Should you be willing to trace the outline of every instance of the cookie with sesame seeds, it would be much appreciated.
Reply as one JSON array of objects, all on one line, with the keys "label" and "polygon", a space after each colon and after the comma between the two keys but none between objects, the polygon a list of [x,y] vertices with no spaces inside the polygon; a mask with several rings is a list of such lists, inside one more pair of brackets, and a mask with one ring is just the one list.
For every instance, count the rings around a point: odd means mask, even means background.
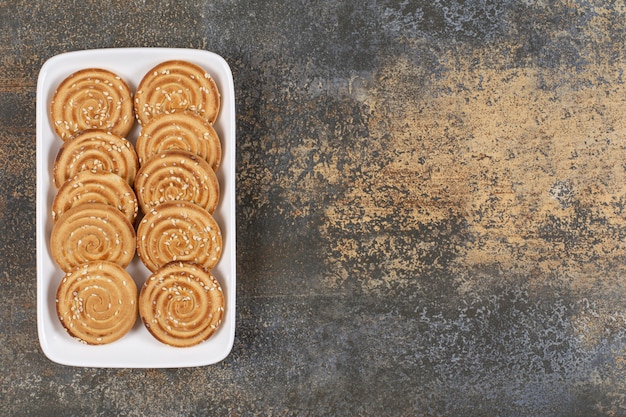
[{"label": "cookie with sesame seeds", "polygon": [[136,142],[136,150],[141,165],[153,156],[166,151],[178,149],[196,154],[207,161],[213,170],[217,170],[221,162],[222,152],[220,138],[211,124],[193,113],[186,111],[160,115],[150,120],[147,124],[143,126]]},{"label": "cookie with sesame seeds", "polygon": [[190,347],[207,340],[219,327],[223,318],[225,307],[225,298],[221,287],[216,277],[208,270],[196,264],[184,262],[173,262],[165,265],[149,276],[141,288],[139,296],[139,316],[150,334],[162,343],[176,347]]},{"label": "cookie with sesame seeds", "polygon": [[102,171],[93,172],[91,171],[81,171],[74,177],[68,180],[61,186],[52,203],[51,212],[53,221],[56,221],[65,212],[73,207],[88,203],[103,203],[115,207],[122,212],[131,223],[135,223],[134,222],[138,213],[138,201],[133,189],[124,179],[117,175],[110,172]]},{"label": "cookie with sesame seeds", "polygon": [[150,210],[137,225],[137,253],[139,258],[152,273],[162,266],[173,261],[193,262],[211,270],[219,262],[222,252],[222,236],[220,228],[217,222],[209,212],[197,205],[189,202],[179,201],[175,202],[165,202]]},{"label": "cookie with sesame seeds", "polygon": [[117,74],[105,69],[95,68],[85,68],[70,75],[59,84],[52,98],[50,106],[50,116],[54,130],[64,142],[87,130],[98,129],[109,131],[120,136],[126,136],[130,131],[134,123],[134,110],[131,90],[128,84]]},{"label": "cookie with sesame seeds", "polygon": [[99,345],[111,343],[119,339],[128,333],[135,323],[138,315],[138,288],[133,279],[125,269],[114,263],[103,261],[95,261],[83,264],[65,274],[57,288],[56,295],[56,309],[57,315],[62,325],[69,335],[81,342],[92,345]]},{"label": "cookie with sesame seeds", "polygon": [[195,154],[180,150],[170,150],[154,156],[143,164],[139,170],[135,179],[134,186],[141,210],[145,213],[166,201],[187,201],[199,205],[210,213],[214,212],[218,204],[220,195],[219,183],[216,175],[207,162]]},{"label": "cookie with sesame seeds", "polygon": [[62,271],[67,272],[84,263],[99,260],[104,260],[116,263],[123,267],[128,266],[134,257],[136,249],[136,234],[133,226],[125,216],[118,209],[107,204],[97,203],[85,203],[67,210],[54,224],[50,236],[50,253],[52,258]]},{"label": "cookie with sesame seeds", "polygon": [[137,155],[131,143],[124,138],[109,132],[98,130],[84,132],[70,141],[66,141],[58,151],[53,166],[53,178],[54,184],[58,189],[66,181],[82,171],[89,171],[96,172],[100,171],[111,172],[121,177],[132,186],[138,169],[138,160]]},{"label": "cookie with sesame seeds", "polygon": [[134,99],[134,109],[136,118],[141,125],[145,125],[153,118],[162,114],[170,114],[175,112],[188,111],[196,114],[212,125],[217,118],[220,109],[221,97],[217,84],[210,74],[198,65],[187,61],[179,60],[170,60],[158,64],[145,74],[138,86]]}]

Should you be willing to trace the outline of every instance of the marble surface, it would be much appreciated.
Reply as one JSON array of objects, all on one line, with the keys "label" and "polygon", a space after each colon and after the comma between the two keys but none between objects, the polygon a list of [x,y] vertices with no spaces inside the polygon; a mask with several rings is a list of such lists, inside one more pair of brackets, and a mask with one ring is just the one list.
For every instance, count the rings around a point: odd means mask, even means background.
[{"label": "marble surface", "polygon": [[[78,416],[83,415],[191,415],[564,416],[626,415],[626,86],[624,82],[626,8],[623,2],[581,1],[345,1],[295,2],[265,1],[163,2],[130,0],[123,2],[34,2],[0,0],[0,302],[0,404],[4,415]],[[35,204],[35,103],[38,70],[49,57],[72,50],[135,46],[183,47],[214,51],[226,59],[234,75],[237,105],[237,328],[233,351],[222,363],[206,367],[181,369],[103,369],[63,367],[46,359],[39,346],[36,323]]]}]

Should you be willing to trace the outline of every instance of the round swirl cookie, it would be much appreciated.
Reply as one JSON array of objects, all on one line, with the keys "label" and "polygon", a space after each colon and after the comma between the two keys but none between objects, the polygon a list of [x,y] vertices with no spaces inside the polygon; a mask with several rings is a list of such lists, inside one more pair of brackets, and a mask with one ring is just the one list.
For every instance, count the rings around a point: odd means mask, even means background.
[{"label": "round swirl cookie", "polygon": [[98,260],[109,261],[125,267],[130,263],[134,256],[136,248],[136,235],[133,226],[120,210],[109,205],[100,203],[84,203],[68,210],[59,217],[53,226],[50,238],[50,249],[52,258],[63,271],[68,272],[84,263]]},{"label": "round swirl cookie", "polygon": [[133,223],[138,213],[138,202],[133,189],[126,181],[119,176],[110,172],[102,171],[93,172],[91,171],[81,171],[74,177],[64,182],[55,197],[52,204],[52,219],[55,221],[71,208],[86,203],[102,203],[115,207],[122,212],[131,223]]},{"label": "round swirl cookie", "polygon": [[123,137],[101,130],[91,130],[83,133],[70,141],[65,142],[60,148],[53,165],[53,180],[56,187],[60,188],[65,181],[76,176],[80,171],[107,171],[118,175],[132,186],[138,169],[138,160],[137,155],[131,143]]},{"label": "round swirl cookie", "polygon": [[75,72],[62,81],[57,88],[51,101],[50,112],[53,128],[62,140],[66,141],[87,130],[100,129],[109,131],[119,136],[126,136],[133,126],[134,120],[132,93],[127,83],[118,75],[108,70],[96,68],[89,68]]},{"label": "round swirl cookie", "polygon": [[130,331],[136,321],[138,313],[138,289],[132,278],[125,269],[114,263],[103,261],[95,261],[81,265],[66,274],[59,284],[56,294],[56,310],[60,321],[67,332],[73,337],[84,343],[94,345],[108,344],[119,339]]},{"label": "round swirl cookie", "polygon": [[214,172],[206,161],[198,156],[185,151],[177,150],[171,150],[151,158],[141,166],[137,174],[134,185],[135,190],[141,209],[145,214],[153,208],[167,201],[185,201],[194,203],[213,214],[219,201],[220,192],[218,180]]},{"label": "round swirl cookie", "polygon": [[172,262],[164,266],[148,277],[141,289],[139,296],[139,314],[146,328],[157,340],[174,347],[188,347],[196,345],[208,339],[220,325],[223,318],[225,301],[223,292],[218,281],[210,271],[192,263]]},{"label": "round swirl cookie", "polygon": [[222,253],[222,235],[218,224],[210,213],[196,204],[180,201],[182,202],[165,202],[150,210],[139,223],[137,230],[137,254],[146,267],[152,272],[169,262],[176,261],[192,262],[210,270],[218,263]]},{"label": "round swirl cookie", "polygon": [[153,118],[159,115],[183,111],[190,111],[198,115],[211,124],[215,122],[219,112],[221,99],[219,90],[213,78],[201,67],[190,62],[179,60],[171,60],[159,64],[146,73],[140,82],[135,95],[134,104],[135,115],[140,125],[145,125]]},{"label": "round swirl cookie", "polygon": [[213,126],[200,117],[190,112],[186,111],[166,114],[155,117],[142,127],[141,132],[136,142],[136,150],[141,165],[153,156],[171,150],[183,150],[196,154],[207,161],[213,170],[217,170],[221,161],[222,152],[220,139]]}]

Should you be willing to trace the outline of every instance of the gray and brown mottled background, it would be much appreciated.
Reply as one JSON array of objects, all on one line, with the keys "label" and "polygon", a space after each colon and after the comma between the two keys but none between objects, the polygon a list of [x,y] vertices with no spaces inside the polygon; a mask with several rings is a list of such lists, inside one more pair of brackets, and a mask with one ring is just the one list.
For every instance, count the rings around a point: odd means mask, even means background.
[{"label": "gray and brown mottled background", "polygon": [[[623,1],[314,1],[265,1],[163,2],[131,0],[122,2],[0,1],[0,362],[0,406],[3,415],[203,415],[226,416],[326,415],[349,416],[626,416],[626,7]],[[178,370],[84,369],[59,366],[46,359],[38,345],[36,323],[35,210],[35,105],[37,73],[47,58],[71,50],[129,46],[185,47],[211,50],[225,57],[234,74],[237,104],[237,234],[238,242],[237,335],[231,356],[215,366]]]}]

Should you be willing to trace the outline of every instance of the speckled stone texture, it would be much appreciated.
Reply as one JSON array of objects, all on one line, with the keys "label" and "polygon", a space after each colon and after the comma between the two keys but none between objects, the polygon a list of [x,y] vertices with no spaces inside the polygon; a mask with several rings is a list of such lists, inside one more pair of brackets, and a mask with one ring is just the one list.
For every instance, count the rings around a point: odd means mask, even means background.
[{"label": "speckled stone texture", "polygon": [[[0,341],[0,407],[3,415],[77,416],[81,415],[348,416],[626,416],[626,84],[626,6],[618,1],[345,1],[85,2],[33,1],[0,1]],[[238,241],[237,334],[232,354],[218,365],[189,369],[153,370],[70,368],[51,363],[39,349],[36,325],[35,206],[35,101],[38,70],[48,57],[71,50],[129,46],[189,47],[214,51],[225,58],[233,70],[237,103],[237,203]]]}]

